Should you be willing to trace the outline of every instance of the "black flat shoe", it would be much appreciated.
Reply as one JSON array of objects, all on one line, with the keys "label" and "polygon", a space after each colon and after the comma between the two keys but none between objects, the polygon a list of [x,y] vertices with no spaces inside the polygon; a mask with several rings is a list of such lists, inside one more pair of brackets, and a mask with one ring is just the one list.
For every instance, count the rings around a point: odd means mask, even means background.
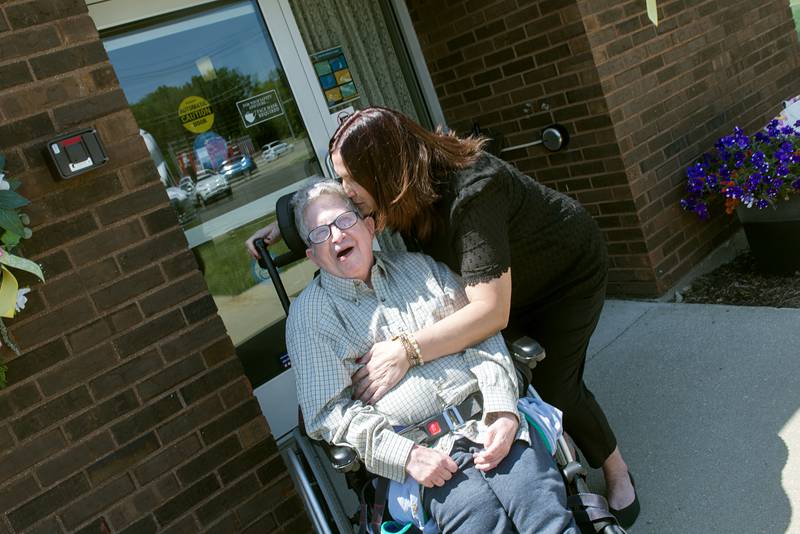
[{"label": "black flat shoe", "polygon": [[622,528],[626,529],[630,527],[634,524],[640,513],[640,506],[634,480],[631,474],[629,472],[629,477],[634,490],[634,499],[632,503],[625,507],[619,510],[609,507],[609,510]]}]

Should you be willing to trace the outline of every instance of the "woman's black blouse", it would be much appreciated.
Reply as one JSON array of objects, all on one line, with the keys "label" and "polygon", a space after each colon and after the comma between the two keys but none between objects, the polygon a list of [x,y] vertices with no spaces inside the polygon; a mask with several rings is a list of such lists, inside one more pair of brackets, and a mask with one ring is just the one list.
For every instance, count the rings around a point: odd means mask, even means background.
[{"label": "woman's black blouse", "polygon": [[423,251],[462,275],[466,284],[470,285],[495,279],[511,268],[512,277],[512,308],[540,305],[571,295],[580,296],[596,291],[604,283],[607,266],[606,248],[597,225],[585,209],[575,200],[543,185],[523,174],[506,162],[488,154],[482,154],[473,166],[441,178],[437,189],[441,197],[435,206],[439,218],[431,238],[418,244]]}]

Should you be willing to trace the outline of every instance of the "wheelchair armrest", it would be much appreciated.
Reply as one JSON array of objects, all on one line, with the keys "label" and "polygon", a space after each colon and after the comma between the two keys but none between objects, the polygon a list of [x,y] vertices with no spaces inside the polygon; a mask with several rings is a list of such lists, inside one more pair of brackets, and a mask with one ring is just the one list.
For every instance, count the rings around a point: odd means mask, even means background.
[{"label": "wheelchair armrest", "polygon": [[346,446],[339,446],[327,445],[325,448],[331,462],[331,464],[335,471],[342,473],[345,473],[358,470],[360,466],[360,461],[354,449]]},{"label": "wheelchair armrest", "polygon": [[523,335],[507,341],[507,345],[512,356],[516,362],[528,368],[533,369],[537,364],[545,358],[546,354],[544,349],[538,342],[531,338]]}]

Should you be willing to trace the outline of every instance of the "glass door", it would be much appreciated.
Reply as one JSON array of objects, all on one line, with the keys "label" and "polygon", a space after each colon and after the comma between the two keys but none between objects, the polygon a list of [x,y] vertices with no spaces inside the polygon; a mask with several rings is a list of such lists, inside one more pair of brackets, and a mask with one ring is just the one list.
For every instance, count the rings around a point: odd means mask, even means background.
[{"label": "glass door", "polygon": [[[296,188],[299,181],[322,171],[303,116],[258,5],[249,0],[241,0],[175,14],[150,22],[104,32],[104,45],[157,166],[163,184],[196,257],[221,316],[234,343],[239,346],[284,316],[268,277],[244,251],[243,243],[252,232],[273,220],[276,199]],[[304,260],[287,268],[282,276],[291,294],[298,293],[310,278],[314,269]]]}]

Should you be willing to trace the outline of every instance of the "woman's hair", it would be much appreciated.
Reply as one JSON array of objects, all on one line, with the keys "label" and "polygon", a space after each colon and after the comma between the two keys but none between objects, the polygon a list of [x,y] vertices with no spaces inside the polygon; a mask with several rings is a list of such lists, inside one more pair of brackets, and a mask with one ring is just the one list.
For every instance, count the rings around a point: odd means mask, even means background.
[{"label": "woman's hair", "polygon": [[367,190],[376,202],[378,211],[374,214],[378,230],[387,227],[404,232],[410,232],[424,241],[433,230],[435,215],[431,207],[439,198],[436,188],[437,183],[444,181],[447,174],[474,164],[487,139],[473,137],[459,138],[453,133],[445,133],[439,128],[432,133],[397,111],[380,107],[372,107],[354,112],[342,122],[329,143],[330,154],[338,152],[352,179]]},{"label": "woman's hair", "polygon": [[316,175],[309,178],[307,182],[295,193],[291,201],[295,222],[298,232],[306,245],[310,246],[308,235],[312,229],[307,226],[305,219],[305,213],[310,204],[321,196],[328,195],[340,197],[344,202],[347,209],[359,213],[358,210],[346,193],[340,183],[321,176]]}]

